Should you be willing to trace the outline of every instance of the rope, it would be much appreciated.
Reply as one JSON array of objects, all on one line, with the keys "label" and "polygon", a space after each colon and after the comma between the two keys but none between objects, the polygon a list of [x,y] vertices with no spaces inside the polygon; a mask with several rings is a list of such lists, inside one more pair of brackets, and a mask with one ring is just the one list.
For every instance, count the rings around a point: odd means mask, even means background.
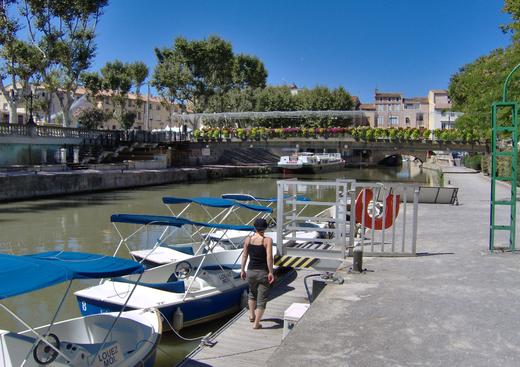
[{"label": "rope", "polygon": [[199,359],[200,361],[207,360],[217,359],[229,357],[246,354],[259,351],[264,350],[275,348],[276,348],[280,345],[275,345],[271,346],[265,347],[249,350],[241,352],[232,353],[230,354],[213,357],[201,358]]},{"label": "rope", "polygon": [[173,326],[161,311],[158,308],[158,311],[163,319],[174,333],[181,339],[185,341],[194,341],[201,340],[207,337],[208,335],[209,334],[200,337],[192,338],[188,338],[184,337],[177,332],[174,328]]}]

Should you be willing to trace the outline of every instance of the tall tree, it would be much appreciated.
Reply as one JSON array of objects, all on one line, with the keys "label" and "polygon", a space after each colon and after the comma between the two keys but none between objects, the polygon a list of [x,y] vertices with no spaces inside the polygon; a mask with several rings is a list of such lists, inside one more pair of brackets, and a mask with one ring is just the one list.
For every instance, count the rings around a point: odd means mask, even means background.
[{"label": "tall tree", "polygon": [[520,41],[520,0],[505,0],[504,3],[503,12],[509,13],[511,16],[513,21],[511,23],[501,26],[502,30],[506,33],[511,33],[515,41]]},{"label": "tall tree", "polygon": [[125,64],[118,60],[113,62],[109,62],[100,70],[103,78],[103,89],[111,93],[112,102],[114,103],[115,109],[114,116],[125,130],[131,128],[135,121],[135,113],[127,112],[127,98],[128,94],[131,90],[133,83],[133,77],[131,67],[129,64]]},{"label": "tall tree", "polygon": [[257,57],[243,54],[239,54],[234,57],[232,73],[233,82],[236,87],[240,89],[251,88],[253,89],[266,87],[267,71],[264,65]]},{"label": "tall tree", "polygon": [[155,49],[158,63],[154,71],[153,82],[162,97],[167,98],[170,102],[179,101],[187,108],[189,107],[198,112],[205,111],[208,106],[209,98],[216,95],[222,97],[233,85],[232,71],[233,65],[233,51],[230,43],[216,36],[212,36],[207,39],[189,41],[182,37],[176,39],[172,48]]},{"label": "tall tree", "polygon": [[[54,0],[50,1],[36,0],[22,0],[23,4],[22,14],[27,22],[27,26],[32,44],[38,47],[42,57],[56,72],[59,76],[59,83],[57,95],[63,114],[63,126],[70,126],[70,107],[74,101],[81,73],[89,68],[95,55],[96,46],[94,42],[96,27],[102,13],[103,8],[108,4],[108,0]],[[43,77],[44,81],[48,81],[49,74],[44,73]]]},{"label": "tall tree", "polygon": [[[29,44],[19,39],[18,32],[20,29],[20,25],[15,14],[17,2],[14,0],[0,0],[0,92],[7,102],[9,107],[10,123],[17,123],[17,110],[18,102],[26,97],[30,91],[30,84],[32,79],[37,76],[44,66],[44,65],[35,48]],[[12,84],[9,91],[5,82]]]},{"label": "tall tree", "polygon": [[[509,24],[501,27],[506,32],[511,32],[513,39],[512,44],[505,48],[499,48],[486,55],[480,57],[474,61],[461,67],[451,78],[449,88],[449,93],[454,109],[464,112],[464,115],[458,118],[456,124],[459,128],[477,130],[481,136],[489,136],[491,125],[491,114],[490,107],[492,103],[501,99],[503,83],[508,74],[520,61],[520,14],[520,0],[505,0],[503,11],[511,14],[513,21]],[[520,99],[520,78],[514,77],[509,84],[509,98],[516,100]]]}]

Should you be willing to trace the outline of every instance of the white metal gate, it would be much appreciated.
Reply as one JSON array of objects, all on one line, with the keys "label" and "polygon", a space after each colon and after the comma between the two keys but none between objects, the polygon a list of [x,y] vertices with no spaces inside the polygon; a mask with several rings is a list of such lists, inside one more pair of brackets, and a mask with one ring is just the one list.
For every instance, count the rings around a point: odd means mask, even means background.
[{"label": "white metal gate", "polygon": [[[305,262],[306,258],[317,258],[321,261],[342,259],[350,255],[354,246],[361,246],[366,256],[415,256],[416,249],[419,186],[406,184],[361,183],[354,180],[318,181],[300,181],[295,179],[277,181],[277,252],[288,259],[282,265],[291,265]],[[301,261],[289,259],[289,257],[299,257]]]}]

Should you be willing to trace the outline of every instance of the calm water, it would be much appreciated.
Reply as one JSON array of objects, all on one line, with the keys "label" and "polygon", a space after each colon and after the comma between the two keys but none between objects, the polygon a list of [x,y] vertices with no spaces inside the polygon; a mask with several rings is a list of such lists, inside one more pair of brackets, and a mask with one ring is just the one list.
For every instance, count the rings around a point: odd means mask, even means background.
[{"label": "calm water", "polygon": [[[132,213],[168,215],[169,211],[162,203],[161,198],[168,195],[181,196],[216,196],[228,192],[242,192],[260,196],[276,196],[276,180],[282,176],[271,176],[240,178],[190,184],[178,184],[112,192],[62,197],[58,198],[5,204],[0,204],[0,243],[3,252],[18,254],[56,250],[81,251],[112,254],[120,239],[109,220],[111,213]],[[6,300],[5,304],[11,307],[32,326],[42,325],[50,321],[65,290],[65,284]],[[300,177],[306,179],[320,179],[353,178],[360,180],[381,181],[415,181],[427,185],[433,182],[429,172],[422,172],[414,166],[405,165],[401,168],[349,169],[341,172],[318,175],[305,175]],[[198,342],[183,342],[171,333],[163,336],[156,366],[171,366],[196,346]],[[189,337],[201,336],[219,328],[226,320],[221,320],[207,325],[195,327],[182,331],[183,335]],[[65,319],[78,316],[79,312],[73,296],[69,294],[58,319]],[[157,237],[157,233],[152,231],[143,234],[130,244],[132,248],[143,247]],[[5,311],[0,310],[1,329],[22,329],[22,326],[9,318]],[[76,281],[73,285],[72,292],[93,283],[86,281]],[[205,220],[205,213],[192,211],[190,217],[196,219]],[[121,227],[130,233],[131,227]],[[121,256],[128,256],[122,251]]]}]

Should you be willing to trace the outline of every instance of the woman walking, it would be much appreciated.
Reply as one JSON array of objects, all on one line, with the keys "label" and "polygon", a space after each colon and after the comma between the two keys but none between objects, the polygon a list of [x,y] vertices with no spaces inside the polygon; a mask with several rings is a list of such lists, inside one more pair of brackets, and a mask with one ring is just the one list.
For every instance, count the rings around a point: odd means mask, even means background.
[{"label": "woman walking", "polygon": [[[260,322],[265,310],[270,286],[274,281],[273,268],[272,239],[264,235],[268,225],[265,219],[259,218],[255,220],[254,225],[256,232],[253,236],[249,236],[245,239],[241,265],[241,278],[248,281],[249,285],[248,303],[249,309],[249,319],[253,324],[253,329],[260,329],[262,326]],[[245,267],[249,256],[249,262],[246,274]]]}]

